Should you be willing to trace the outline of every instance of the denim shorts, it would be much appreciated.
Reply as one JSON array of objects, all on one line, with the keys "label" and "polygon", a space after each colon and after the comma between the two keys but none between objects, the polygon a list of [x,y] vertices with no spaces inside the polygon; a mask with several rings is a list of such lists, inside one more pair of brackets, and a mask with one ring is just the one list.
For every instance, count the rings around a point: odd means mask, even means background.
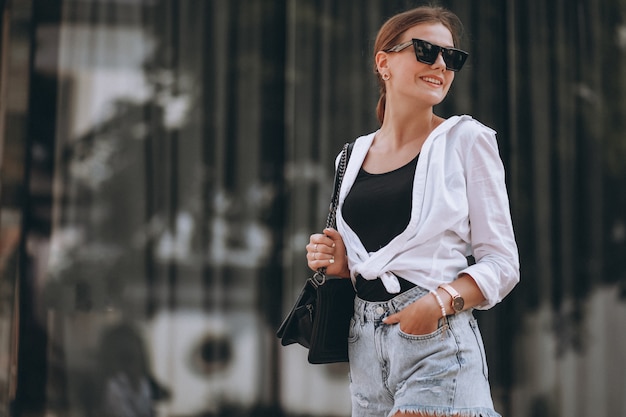
[{"label": "denim shorts", "polygon": [[484,417],[501,417],[494,409],[488,381],[488,373],[483,342],[476,320],[470,310],[450,316],[445,320],[441,319],[439,328],[435,332],[425,335],[413,335],[402,332],[398,324],[388,325],[382,322],[383,318],[401,310],[422,296],[428,295],[429,291],[417,286],[386,302],[369,302],[356,297],[355,302],[355,313],[351,323],[349,339],[350,383],[352,402],[352,417],[379,417],[392,416],[399,411],[437,416]]}]

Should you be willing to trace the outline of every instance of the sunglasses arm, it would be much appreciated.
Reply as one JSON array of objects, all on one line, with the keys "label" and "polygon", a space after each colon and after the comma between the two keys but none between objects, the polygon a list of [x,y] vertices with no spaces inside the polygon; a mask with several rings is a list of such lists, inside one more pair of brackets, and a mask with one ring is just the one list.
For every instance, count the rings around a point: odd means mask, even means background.
[{"label": "sunglasses arm", "polygon": [[391,48],[386,50],[386,52],[399,52],[405,49],[413,44],[413,42],[412,40],[404,43],[399,44]]}]

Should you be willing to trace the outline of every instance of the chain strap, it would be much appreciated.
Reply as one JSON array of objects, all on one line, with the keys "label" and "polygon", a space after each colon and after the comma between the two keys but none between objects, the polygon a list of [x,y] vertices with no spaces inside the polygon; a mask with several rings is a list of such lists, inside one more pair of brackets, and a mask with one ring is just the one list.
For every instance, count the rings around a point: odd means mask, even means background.
[{"label": "chain strap", "polygon": [[326,228],[332,228],[336,229],[336,212],[339,202],[339,196],[341,185],[346,168],[347,162],[347,152],[349,144],[346,143],[343,148],[340,160],[335,177],[334,190],[329,207],[329,212],[326,224]]},{"label": "chain strap", "polygon": [[[335,174],[333,194],[331,198],[326,224],[326,228],[332,228],[336,229],[336,212],[339,202],[339,197],[342,180],[346,170],[347,162],[347,158],[349,143],[346,143],[342,150],[340,161]],[[326,267],[320,267],[315,273],[312,278],[313,283],[316,285],[323,285],[326,281]]]}]

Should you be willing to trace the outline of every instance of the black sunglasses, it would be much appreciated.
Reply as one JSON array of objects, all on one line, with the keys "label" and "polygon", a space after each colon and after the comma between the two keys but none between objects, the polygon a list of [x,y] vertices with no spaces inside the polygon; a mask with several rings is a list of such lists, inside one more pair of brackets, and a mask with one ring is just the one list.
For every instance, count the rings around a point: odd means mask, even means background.
[{"label": "black sunglasses", "polygon": [[454,48],[445,48],[420,39],[412,39],[412,40],[397,45],[387,50],[386,52],[399,52],[405,49],[411,45],[413,45],[417,61],[430,65],[434,64],[441,52],[446,65],[446,69],[457,72],[462,68],[469,54],[467,52]]}]

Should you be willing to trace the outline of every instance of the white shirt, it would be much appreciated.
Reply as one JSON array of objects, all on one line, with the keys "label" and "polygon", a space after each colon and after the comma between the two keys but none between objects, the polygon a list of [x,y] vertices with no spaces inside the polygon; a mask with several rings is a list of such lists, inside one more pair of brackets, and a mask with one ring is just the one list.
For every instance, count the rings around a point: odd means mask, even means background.
[{"label": "white shirt", "polygon": [[[502,300],[519,281],[519,256],[512,225],[503,164],[500,158],[494,131],[467,115],[450,117],[432,131],[422,146],[414,178],[411,216],[407,228],[384,247],[375,252],[368,253],[356,234],[343,219],[341,209],[377,132],[360,137],[356,141],[342,183],[337,214],[337,227],[345,242],[352,279],[359,275],[369,280],[380,278],[389,293],[397,293],[401,290],[396,275],[426,289],[435,290],[440,284],[450,282],[464,272],[472,276],[486,299],[477,309],[488,309]],[[468,267],[466,258],[471,253],[477,263]]]}]

